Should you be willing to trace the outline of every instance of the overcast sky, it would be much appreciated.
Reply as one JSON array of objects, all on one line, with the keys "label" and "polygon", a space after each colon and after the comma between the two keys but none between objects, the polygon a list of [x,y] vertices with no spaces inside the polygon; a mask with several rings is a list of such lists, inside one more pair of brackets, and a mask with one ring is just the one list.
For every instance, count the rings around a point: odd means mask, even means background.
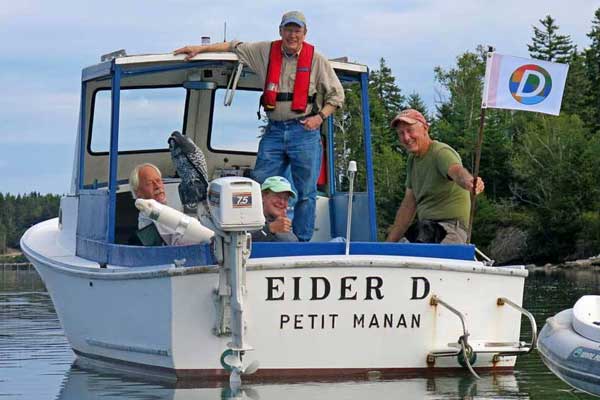
[{"label": "overcast sky", "polygon": [[583,0],[522,1],[508,0],[417,1],[413,0],[339,0],[294,2],[261,0],[249,2],[223,0],[215,2],[181,0],[167,1],[139,1],[22,0],[3,2],[0,12],[0,181],[0,192],[21,193],[39,191],[43,193],[66,193],[69,189],[78,107],[81,68],[98,62],[101,54],[123,48],[129,53],[164,53],[186,44],[200,43],[200,36],[209,35],[213,41],[223,40],[223,22],[227,22],[227,38],[249,41],[275,39],[282,12],[293,9],[303,10],[308,20],[308,40],[329,58],[348,56],[350,60],[376,68],[381,57],[385,58],[404,94],[418,92],[430,107],[434,106],[436,91],[433,69],[437,66],[448,68],[454,66],[456,57],[466,51],[473,51],[478,44],[493,44],[499,53],[528,57],[527,45],[532,35],[532,27],[548,13],[557,20],[561,33],[570,35],[581,50],[590,44],[587,36],[595,10],[600,7],[600,2]]}]

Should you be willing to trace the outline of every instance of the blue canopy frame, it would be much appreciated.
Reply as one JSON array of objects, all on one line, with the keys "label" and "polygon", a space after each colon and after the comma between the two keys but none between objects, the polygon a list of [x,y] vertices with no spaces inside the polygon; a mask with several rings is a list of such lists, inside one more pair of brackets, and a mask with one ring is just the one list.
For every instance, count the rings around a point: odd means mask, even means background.
[{"label": "blue canopy frame", "polygon": [[[118,183],[119,116],[121,83],[123,77],[157,73],[168,71],[196,68],[200,65],[214,64],[221,65],[232,61],[202,61],[180,62],[167,65],[148,67],[123,66],[112,60],[84,69],[82,73],[80,114],[79,149],[79,164],[77,168],[79,174],[77,186],[79,194],[84,188],[85,157],[87,133],[86,122],[86,99],[88,82],[99,79],[111,79],[111,124],[109,158],[108,205],[108,211],[106,215],[106,240],[108,244],[115,244],[116,195]],[[369,228],[369,241],[377,241],[377,225],[375,207],[375,196],[371,144],[370,114],[368,98],[368,72],[357,72],[357,76],[351,73],[338,72],[342,81],[358,81],[360,85],[363,129],[364,151],[366,167]],[[332,156],[334,152],[333,144],[334,134],[333,118],[329,118],[328,125],[328,140],[329,186],[331,197],[336,191],[333,176],[335,162]]]}]

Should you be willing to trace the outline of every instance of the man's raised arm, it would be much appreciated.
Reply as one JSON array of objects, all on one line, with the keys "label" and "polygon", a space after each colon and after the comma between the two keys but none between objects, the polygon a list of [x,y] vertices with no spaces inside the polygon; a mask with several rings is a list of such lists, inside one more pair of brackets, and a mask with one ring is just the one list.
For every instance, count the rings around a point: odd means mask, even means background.
[{"label": "man's raised arm", "polygon": [[[448,176],[456,183],[464,189],[472,193],[473,187],[473,183],[474,179],[467,169],[458,164],[454,164],[449,167],[448,172]],[[484,191],[484,182],[479,176],[477,179],[476,194],[479,194]]]},{"label": "man's raised arm", "polygon": [[186,60],[189,60],[195,56],[200,53],[211,52],[226,52],[231,51],[231,42],[219,42],[215,43],[206,45],[190,45],[177,49],[172,53],[176,55],[181,54],[186,54]]}]

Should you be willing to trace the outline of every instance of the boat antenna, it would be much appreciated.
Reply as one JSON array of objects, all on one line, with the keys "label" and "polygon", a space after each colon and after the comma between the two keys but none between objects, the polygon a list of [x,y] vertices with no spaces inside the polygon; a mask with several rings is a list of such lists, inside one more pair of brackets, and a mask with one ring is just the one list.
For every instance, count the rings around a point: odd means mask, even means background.
[{"label": "boat antenna", "polygon": [[346,240],[345,255],[349,255],[350,248],[351,232],[352,215],[353,193],[353,185],[355,176],[357,169],[356,161],[350,161],[348,166],[349,184],[349,191],[348,202],[347,217],[346,236]]},{"label": "boat antenna", "polygon": [[224,38],[223,42],[226,42],[227,40],[226,33],[227,35],[227,25],[225,20],[224,23]]}]

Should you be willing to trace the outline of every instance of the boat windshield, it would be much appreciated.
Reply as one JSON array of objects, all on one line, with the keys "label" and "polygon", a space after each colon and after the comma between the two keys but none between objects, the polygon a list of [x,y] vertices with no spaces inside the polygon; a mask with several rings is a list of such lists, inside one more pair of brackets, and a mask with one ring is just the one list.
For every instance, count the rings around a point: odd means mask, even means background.
[{"label": "boat windshield", "polygon": [[226,107],[223,106],[226,93],[226,89],[217,89],[214,95],[214,105],[212,117],[212,125],[209,140],[209,150],[217,152],[249,152],[256,153],[258,149],[258,144],[263,128],[267,123],[265,118],[258,119],[256,112],[262,92],[254,90],[237,90],[234,96],[234,100],[230,106]]},{"label": "boat windshield", "polygon": [[[168,146],[166,138],[168,133],[176,129],[183,130],[186,94],[186,90],[181,87],[168,87],[164,88],[150,88],[122,89],[120,102],[119,147],[119,152],[136,151],[167,150]],[[111,99],[111,90],[97,90],[94,96],[94,102],[90,146],[89,150],[91,154],[108,153],[110,146]]]}]

